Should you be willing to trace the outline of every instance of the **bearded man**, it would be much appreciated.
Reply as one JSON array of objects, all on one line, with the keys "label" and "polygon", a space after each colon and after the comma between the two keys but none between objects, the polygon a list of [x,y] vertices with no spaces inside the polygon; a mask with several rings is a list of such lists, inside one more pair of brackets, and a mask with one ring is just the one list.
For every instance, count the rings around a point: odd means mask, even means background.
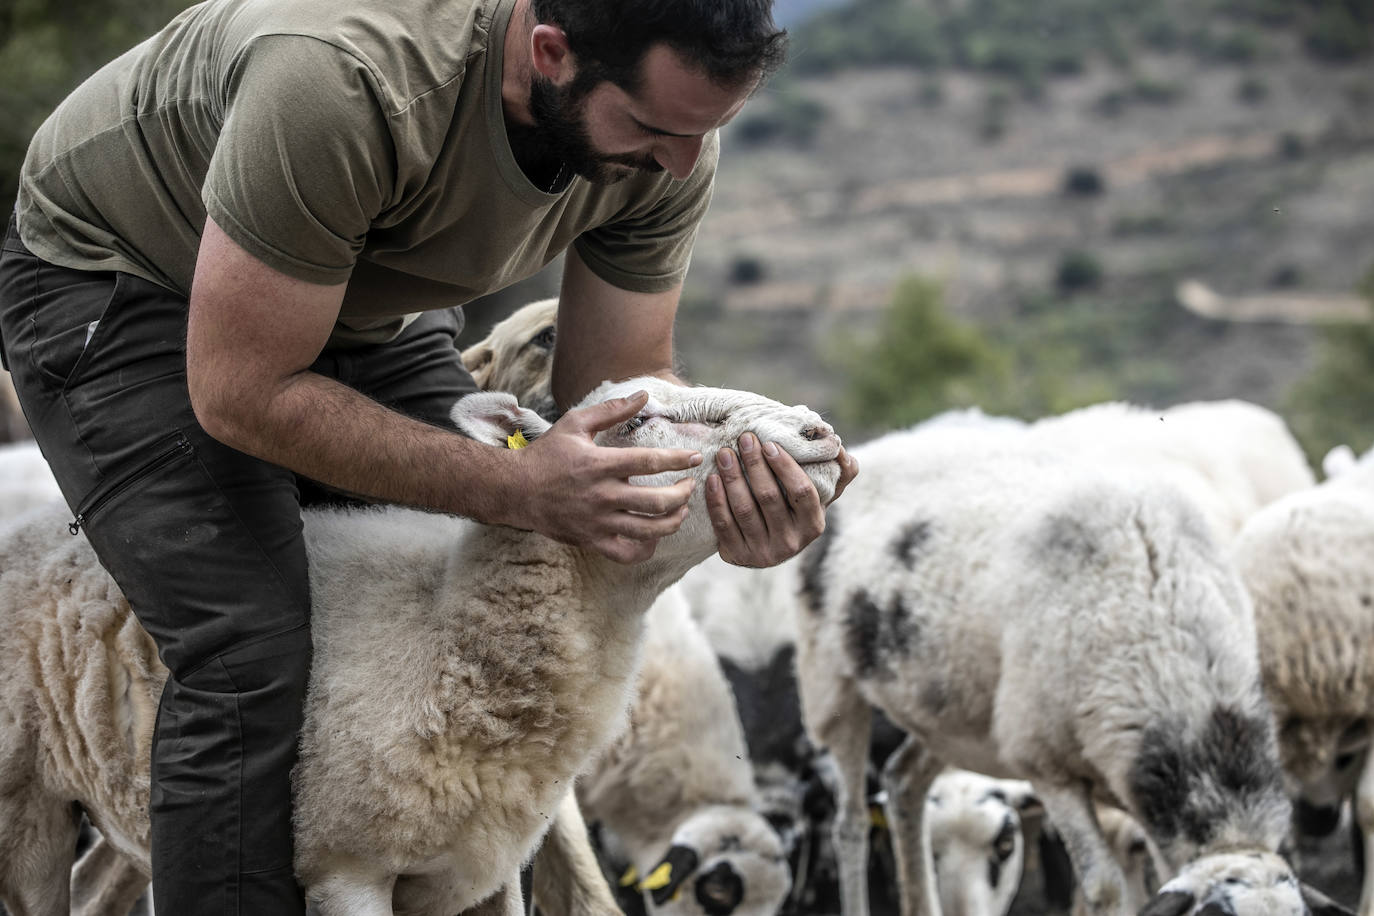
[{"label": "bearded man", "polygon": [[[533,530],[628,563],[642,560],[683,521],[690,485],[632,487],[628,477],[687,468],[701,457],[681,450],[596,448],[591,435],[636,415],[644,396],[568,413],[528,449],[495,450],[452,431],[447,410],[473,386],[454,348],[462,303],[531,275],[566,250],[554,369],[555,398],[566,409],[603,379],[672,372],[672,324],[697,227],[710,200],[719,129],[781,61],[786,43],[765,0],[206,0],[92,76],[51,115],[32,140],[0,263],[0,337],[28,421],[85,535],[124,592],[170,670],[156,725],[151,806],[154,901],[158,913],[272,916],[305,910],[292,870],[289,785],[311,652],[308,581],[299,505],[308,485]],[[793,555],[823,530],[823,506],[792,459],[746,435],[708,483],[707,504],[726,560],[767,566]]]}]

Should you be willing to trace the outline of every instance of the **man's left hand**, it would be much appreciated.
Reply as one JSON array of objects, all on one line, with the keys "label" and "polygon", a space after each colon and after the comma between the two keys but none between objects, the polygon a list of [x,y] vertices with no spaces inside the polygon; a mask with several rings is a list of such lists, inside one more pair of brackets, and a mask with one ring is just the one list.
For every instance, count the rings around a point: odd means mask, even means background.
[{"label": "man's left hand", "polygon": [[[825,526],[824,507],[813,484],[791,456],[771,444],[761,444],[753,433],[744,433],[739,442],[739,452],[722,448],[716,456],[717,472],[708,476],[705,497],[722,558],[731,564],[749,567],[774,566],[793,556],[821,534]],[[842,449],[838,457],[841,473],[834,492],[836,499],[857,473],[857,462]]]}]

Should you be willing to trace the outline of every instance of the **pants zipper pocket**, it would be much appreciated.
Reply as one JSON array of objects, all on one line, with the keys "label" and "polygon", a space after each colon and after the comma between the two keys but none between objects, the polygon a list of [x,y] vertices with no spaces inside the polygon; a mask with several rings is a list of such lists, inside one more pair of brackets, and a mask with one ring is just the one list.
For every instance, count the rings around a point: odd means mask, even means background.
[{"label": "pants zipper pocket", "polygon": [[69,533],[74,537],[93,515],[110,500],[180,456],[191,454],[195,448],[183,434],[178,434],[174,442],[162,450],[151,459],[93,492],[82,505],[78,507],[76,516],[68,525]]}]

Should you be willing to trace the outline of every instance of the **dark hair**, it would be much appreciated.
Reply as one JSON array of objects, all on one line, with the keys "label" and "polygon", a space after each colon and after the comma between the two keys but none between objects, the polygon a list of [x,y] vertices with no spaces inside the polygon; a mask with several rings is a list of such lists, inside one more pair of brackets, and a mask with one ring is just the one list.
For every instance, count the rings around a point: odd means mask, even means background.
[{"label": "dark hair", "polygon": [[531,9],[538,22],[557,25],[564,31],[579,68],[577,83],[583,88],[606,79],[632,93],[639,88],[642,59],[651,46],[663,42],[720,86],[732,86],[756,76],[765,77],[778,70],[786,57],[787,33],[776,26],[772,16],[772,0],[532,0]]}]

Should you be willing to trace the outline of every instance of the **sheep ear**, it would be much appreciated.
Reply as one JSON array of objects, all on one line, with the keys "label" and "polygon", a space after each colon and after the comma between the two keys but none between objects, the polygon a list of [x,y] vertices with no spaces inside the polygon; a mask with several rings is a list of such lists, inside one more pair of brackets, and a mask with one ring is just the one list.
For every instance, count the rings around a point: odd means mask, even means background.
[{"label": "sheep ear", "polygon": [[1162,891],[1157,895],[1139,912],[1138,916],[1181,916],[1191,909],[1196,899],[1195,895],[1190,891]]},{"label": "sheep ear", "polygon": [[461,351],[460,358],[464,366],[471,375],[479,388],[484,388],[492,371],[494,356],[494,349],[488,340],[483,340]]},{"label": "sheep ear", "polygon": [[695,850],[685,846],[675,845],[670,848],[665,856],[640,883],[640,889],[649,891],[655,905],[660,906],[672,899],[679,893],[682,885],[695,871],[699,864],[699,857]]},{"label": "sheep ear", "polygon": [[1319,891],[1304,883],[1300,883],[1300,892],[1311,916],[1354,916],[1353,912],[1334,901]]},{"label": "sheep ear", "polygon": [[1323,458],[1321,464],[1324,475],[1327,479],[1339,476],[1352,468],[1358,463],[1358,459],[1352,448],[1346,444],[1339,444],[1329,450]]},{"label": "sheep ear", "polygon": [[1028,783],[1023,786],[1014,783],[1005,790],[1009,805],[1017,811],[1019,815],[1026,818],[1038,816],[1044,813],[1044,807],[1043,802]]},{"label": "sheep ear", "polygon": [[504,392],[476,392],[465,396],[456,403],[451,412],[452,421],[462,433],[478,441],[502,447],[518,447],[539,436],[550,427],[549,423],[532,411],[519,406],[514,396]]}]

